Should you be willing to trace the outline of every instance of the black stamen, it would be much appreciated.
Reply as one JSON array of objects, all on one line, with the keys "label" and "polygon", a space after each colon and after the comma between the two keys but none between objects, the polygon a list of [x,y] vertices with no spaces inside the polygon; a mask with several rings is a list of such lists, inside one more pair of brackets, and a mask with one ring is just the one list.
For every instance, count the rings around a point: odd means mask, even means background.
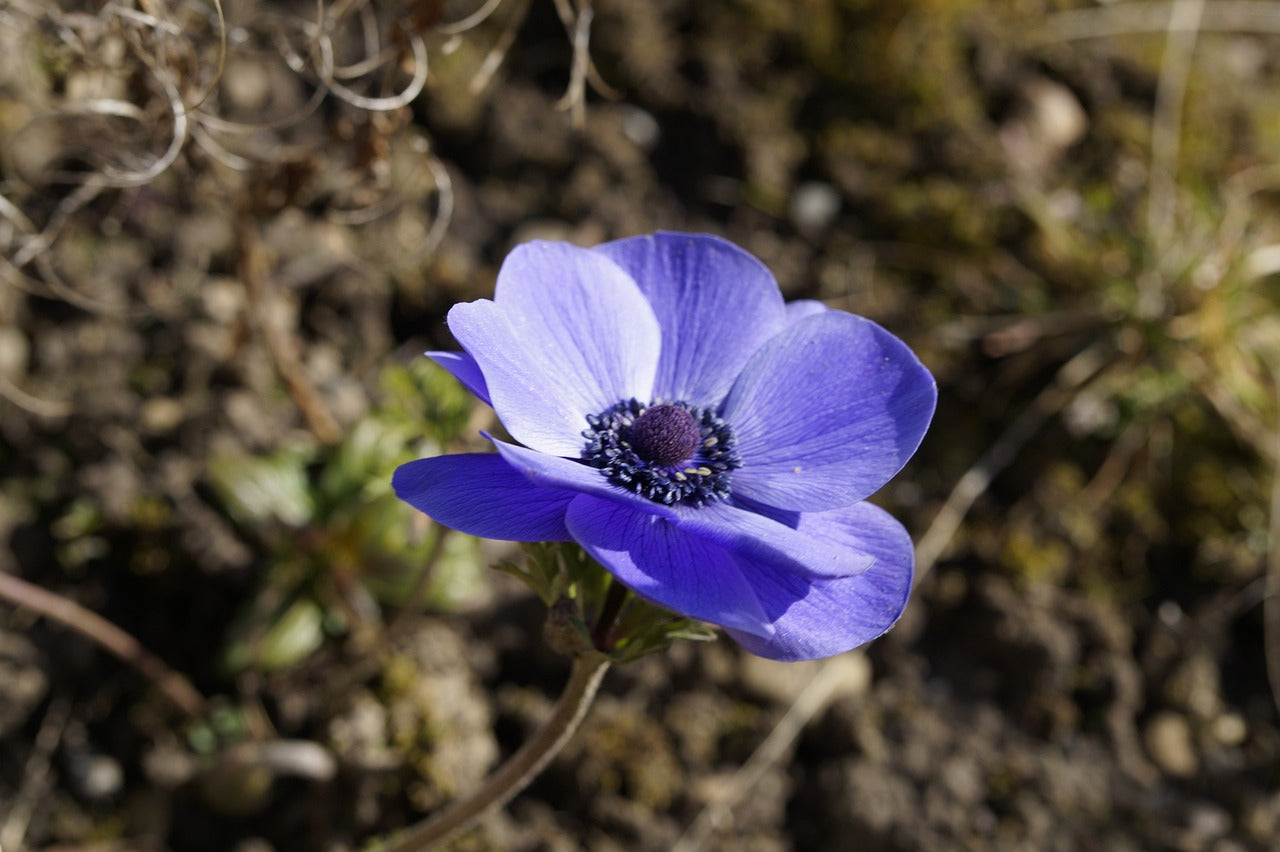
[{"label": "black stamen", "polygon": [[673,466],[689,460],[702,441],[702,436],[694,417],[684,408],[669,404],[660,404],[648,408],[636,419],[631,428],[633,446],[642,459],[664,466]]},{"label": "black stamen", "polygon": [[701,506],[728,497],[730,492],[730,472],[741,466],[729,426],[710,410],[693,407],[681,402],[669,403],[658,401],[646,406],[631,398],[597,415],[587,415],[589,428],[582,433],[587,442],[582,453],[583,460],[604,473],[611,482],[659,503]]}]

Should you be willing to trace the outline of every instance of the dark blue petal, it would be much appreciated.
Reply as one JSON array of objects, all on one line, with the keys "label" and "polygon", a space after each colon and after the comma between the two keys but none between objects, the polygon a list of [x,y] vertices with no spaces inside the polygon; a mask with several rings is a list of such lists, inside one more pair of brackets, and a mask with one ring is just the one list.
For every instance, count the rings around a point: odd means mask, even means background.
[{"label": "dark blue petal", "polygon": [[785,325],[786,313],[776,281],[768,269],[750,254],[721,238],[700,234],[661,233],[616,241],[598,246],[594,250],[611,258],[633,278],[652,306],[662,330],[663,346],[653,393],[657,397],[707,406],[718,405],[753,352]]},{"label": "dark blue petal", "polygon": [[397,496],[445,526],[484,538],[526,542],[571,540],[564,521],[566,509],[575,493],[538,486],[496,454],[461,454],[423,459],[401,465],[393,474],[392,485]]},{"label": "dark blue petal", "polygon": [[752,587],[744,578],[733,555],[702,538],[685,534],[667,519],[635,511],[626,505],[582,494],[570,504],[566,522],[576,541],[594,558],[634,592],[655,603],[691,617],[752,632],[769,633],[768,621]]},{"label": "dark blue petal", "polygon": [[630,397],[649,400],[661,347],[661,333],[651,306],[629,276],[603,254],[561,243],[533,242],[515,247],[500,269],[494,301],[483,300],[454,306],[447,319],[452,333],[481,368],[494,409],[506,429],[523,445],[554,455],[574,456],[582,449],[585,418]]},{"label": "dark blue petal", "polygon": [[600,470],[572,460],[549,455],[494,439],[486,434],[494,444],[502,458],[533,482],[546,488],[576,491],[627,505],[638,511],[675,518],[675,509],[652,501],[611,483]]},{"label": "dark blue petal", "polygon": [[906,530],[888,514],[867,502],[828,512],[801,514],[797,532],[874,556],[874,565],[856,576],[810,579],[799,577],[767,562],[739,560],[745,577],[752,584],[773,629],[772,635],[730,627],[728,633],[749,651],[757,655],[785,661],[820,658],[841,653],[879,637],[895,623],[905,607],[912,582],[914,559],[912,544]]},{"label": "dark blue petal", "polygon": [[786,510],[819,511],[850,505],[874,493],[898,471],[916,450],[932,417],[937,398],[934,378],[902,341],[869,320],[840,311],[830,310],[798,320],[765,344],[750,360],[726,400],[723,415],[734,431],[743,468],[733,473],[734,494]]},{"label": "dark blue petal", "polygon": [[465,352],[429,351],[424,354],[434,362],[447,370],[476,397],[487,404],[492,405],[483,374],[475,360]]}]

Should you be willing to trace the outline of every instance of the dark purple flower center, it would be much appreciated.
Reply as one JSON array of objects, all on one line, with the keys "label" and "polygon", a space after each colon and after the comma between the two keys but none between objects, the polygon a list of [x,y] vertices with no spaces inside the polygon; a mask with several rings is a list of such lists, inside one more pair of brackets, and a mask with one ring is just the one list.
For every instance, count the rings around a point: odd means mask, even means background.
[{"label": "dark purple flower center", "polygon": [[677,503],[698,506],[727,498],[730,492],[730,472],[741,467],[729,426],[711,410],[695,407],[682,402],[656,402],[646,405],[632,399],[617,404],[597,415],[587,415],[589,428],[582,433],[587,440],[582,453],[583,461],[603,472],[609,481],[652,500],[668,505]]},{"label": "dark purple flower center", "polygon": [[690,460],[702,441],[701,433],[693,416],[684,408],[666,403],[648,407],[635,420],[631,426],[631,443],[637,453],[643,460],[665,466],[672,466]]}]

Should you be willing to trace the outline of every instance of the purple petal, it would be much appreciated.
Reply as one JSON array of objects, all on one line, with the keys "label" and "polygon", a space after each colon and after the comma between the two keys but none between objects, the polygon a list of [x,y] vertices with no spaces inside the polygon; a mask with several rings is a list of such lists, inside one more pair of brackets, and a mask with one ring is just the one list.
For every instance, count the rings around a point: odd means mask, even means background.
[{"label": "purple petal", "polygon": [[794,323],[810,316],[826,312],[829,308],[821,301],[804,299],[786,303],[786,316],[788,324]]},{"label": "purple petal", "polygon": [[515,247],[499,271],[494,301],[483,300],[457,305],[448,314],[449,329],[481,368],[495,411],[507,430],[521,443],[539,451],[564,456],[574,456],[582,449],[586,415],[598,413],[620,401],[633,397],[647,401],[651,394],[661,345],[661,333],[652,309],[629,276],[602,254],[566,244],[536,241]]},{"label": "purple petal", "polygon": [[495,446],[506,461],[540,486],[557,490],[573,490],[622,505],[637,513],[655,515],[675,524],[686,533],[748,558],[776,563],[798,574],[827,577],[853,575],[871,566],[871,558],[840,543],[834,543],[799,532],[787,523],[726,503],[713,503],[700,508],[657,503],[609,482],[600,471],[574,461],[544,454],[494,439]]},{"label": "purple petal", "polygon": [[904,528],[887,513],[867,502],[828,512],[801,514],[797,530],[802,533],[869,554],[876,560],[870,568],[857,576],[828,578],[806,581],[765,562],[741,563],[747,580],[753,585],[774,629],[771,636],[761,636],[759,631],[730,627],[727,632],[750,652],[762,656],[785,661],[828,657],[851,649],[879,637],[895,623],[905,607],[912,581],[914,559],[912,544]]},{"label": "purple petal", "polygon": [[688,616],[744,630],[766,632],[768,621],[751,585],[744,579],[734,555],[696,536],[687,535],[665,518],[638,512],[624,505],[582,494],[570,504],[565,522],[578,543],[625,585],[648,600]]},{"label": "purple petal", "polygon": [[703,538],[746,559],[770,564],[801,577],[843,577],[859,574],[871,567],[874,558],[844,542],[812,536],[785,523],[747,509],[723,503],[716,503],[699,508],[679,506],[672,507],[678,527],[686,533]]},{"label": "purple petal", "polygon": [[869,320],[840,311],[830,310],[798,321],[770,340],[749,362],[727,398],[723,416],[735,432],[743,468],[733,473],[734,494],[783,509],[818,511],[850,505],[875,492],[897,472],[916,450],[932,417],[936,401],[935,380],[903,342]]},{"label": "purple petal", "polygon": [[434,362],[447,370],[476,397],[487,404],[492,405],[483,374],[475,360],[465,352],[431,351],[424,354]]},{"label": "purple petal", "polygon": [[662,330],[663,345],[654,391],[656,397],[712,406],[719,404],[752,354],[786,324],[784,304],[774,277],[755,257],[719,237],[700,234],[659,233],[599,245],[594,250],[609,257],[633,278],[652,306]]},{"label": "purple petal", "polygon": [[515,541],[566,541],[571,539],[564,522],[566,508],[576,494],[537,486],[496,454],[461,454],[422,459],[401,465],[394,473],[392,483],[397,496],[445,526],[484,538]]}]

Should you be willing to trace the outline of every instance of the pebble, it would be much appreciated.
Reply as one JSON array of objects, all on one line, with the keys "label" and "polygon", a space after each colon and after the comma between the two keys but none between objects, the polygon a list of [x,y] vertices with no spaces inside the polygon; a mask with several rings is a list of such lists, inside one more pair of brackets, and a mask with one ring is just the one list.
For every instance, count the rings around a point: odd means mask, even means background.
[{"label": "pebble", "polygon": [[1194,746],[1191,728],[1185,716],[1166,711],[1157,714],[1148,722],[1144,730],[1144,741],[1151,759],[1167,774],[1176,777],[1190,777],[1199,770],[1199,758]]},{"label": "pebble", "polygon": [[798,184],[791,197],[789,207],[789,215],[797,229],[803,233],[810,234],[821,230],[831,224],[839,213],[842,205],[840,193],[833,185],[823,182],[810,181]]},{"label": "pebble", "polygon": [[632,106],[624,110],[621,121],[621,129],[624,136],[638,147],[644,150],[651,150],[656,144],[660,136],[660,126],[656,118],[649,112],[640,108]]},{"label": "pebble", "polygon": [[72,755],[68,761],[68,778],[81,796],[92,801],[101,801],[113,797],[123,789],[124,773],[120,763],[110,756],[86,752],[80,752]]},{"label": "pebble", "polygon": [[140,414],[140,419],[143,429],[149,433],[155,435],[165,434],[173,430],[183,420],[184,408],[180,402],[171,398],[163,397],[157,397],[146,400],[141,407]]},{"label": "pebble", "polygon": [[26,336],[17,328],[13,326],[0,326],[0,375],[16,378],[25,375],[28,361],[29,347]]},{"label": "pebble", "polygon": [[1248,734],[1247,725],[1243,717],[1235,713],[1224,713],[1216,718],[1212,724],[1211,730],[1216,740],[1224,746],[1239,746],[1244,742]]}]

